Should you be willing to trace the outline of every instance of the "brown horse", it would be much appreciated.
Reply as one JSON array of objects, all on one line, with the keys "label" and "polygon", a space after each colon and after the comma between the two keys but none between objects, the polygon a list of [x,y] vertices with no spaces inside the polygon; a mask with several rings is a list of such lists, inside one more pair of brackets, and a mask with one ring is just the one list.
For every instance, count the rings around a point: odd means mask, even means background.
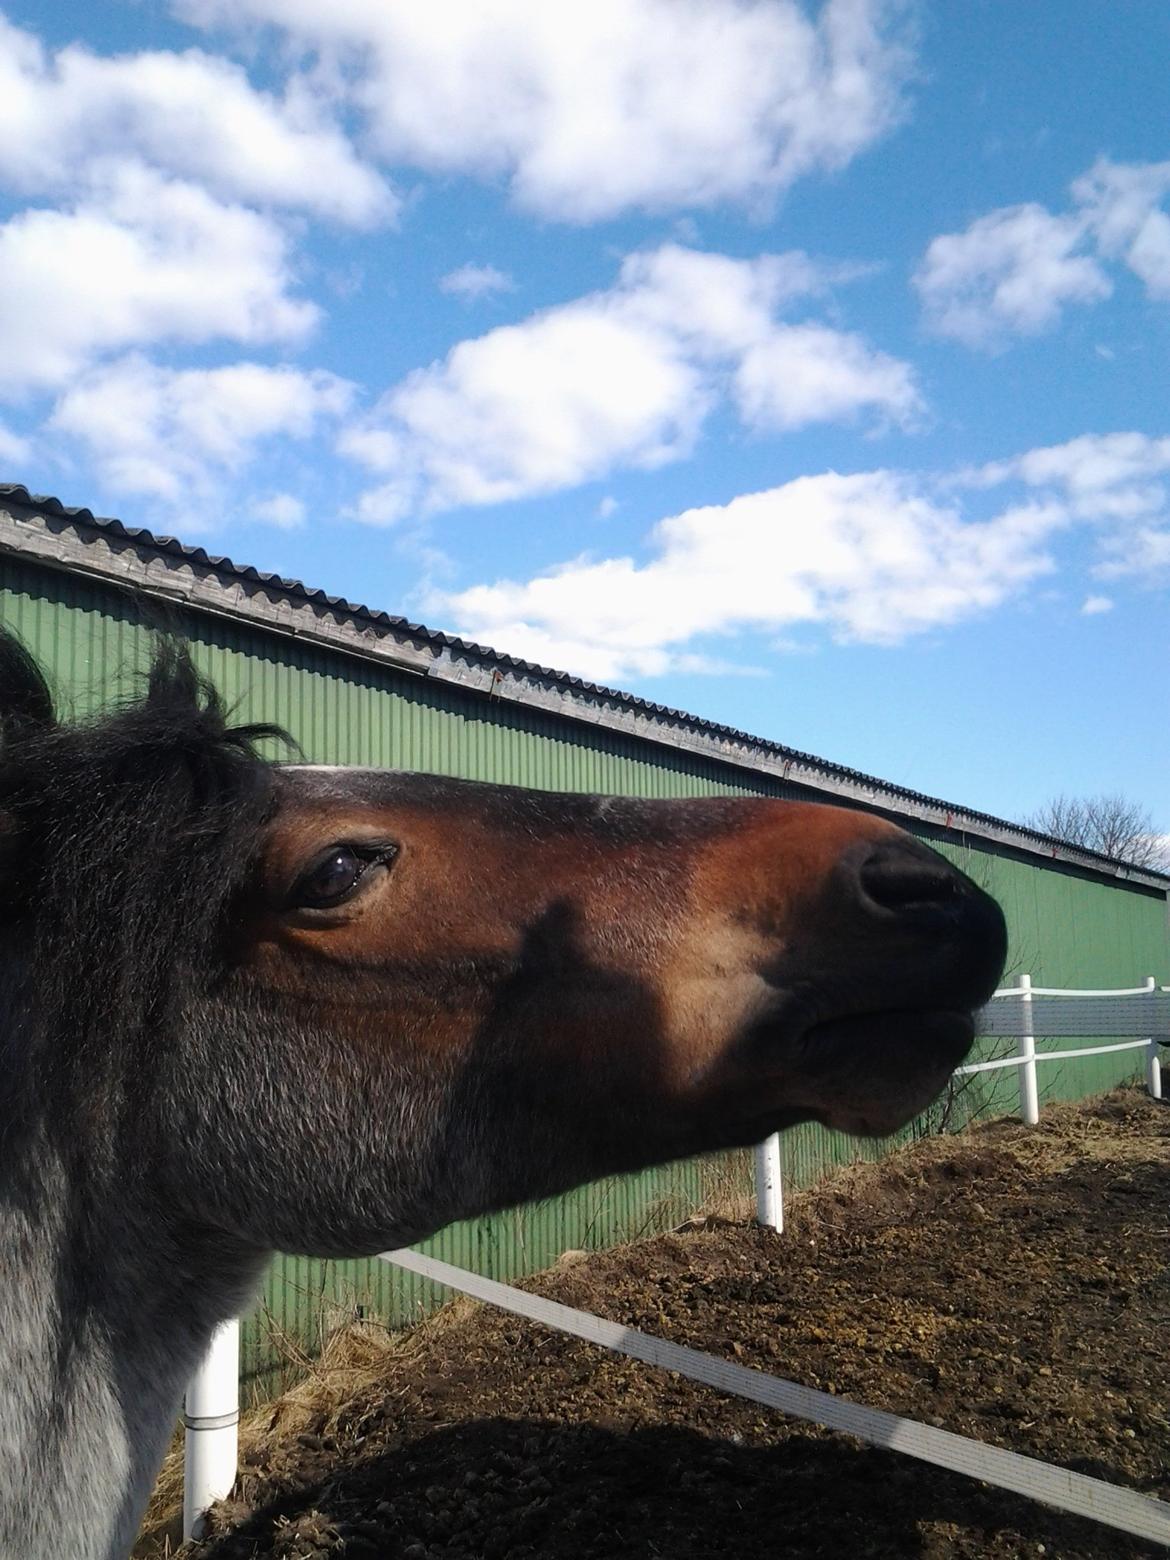
[{"label": "brown horse", "polygon": [[410,1243],[455,1219],[556,1192],[590,1178],[758,1138],[808,1118],[853,1132],[889,1132],[922,1108],[969,1048],[973,1011],[992,991],[1004,960],[1004,924],[997,906],[944,860],[885,821],[859,812],[768,800],[649,801],[541,793],[409,774],[277,766],[255,755],[256,729],[234,731],[181,650],[163,646],[142,700],[84,726],[57,724],[43,680],[18,644],[0,639],[0,1039],[5,1087],[0,1139],[0,1554],[114,1560],[128,1550],[185,1383],[218,1321],[246,1305],[272,1248],[325,1256],[359,1255]]}]

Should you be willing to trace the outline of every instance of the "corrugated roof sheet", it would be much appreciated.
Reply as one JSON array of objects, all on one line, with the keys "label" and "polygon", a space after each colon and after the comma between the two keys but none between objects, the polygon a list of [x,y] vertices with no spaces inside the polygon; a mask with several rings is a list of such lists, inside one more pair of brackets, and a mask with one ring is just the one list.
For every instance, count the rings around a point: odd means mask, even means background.
[{"label": "corrugated roof sheet", "polygon": [[[1117,866],[1112,858],[992,815],[918,792],[728,726],[512,656],[382,611],[304,585],[301,581],[265,572],[142,528],[127,526],[116,518],[98,516],[86,507],[65,505],[56,497],[32,493],[22,484],[0,483],[0,500],[8,500],[50,516],[64,518],[147,548],[206,567],[226,580],[247,580],[382,628],[391,628],[414,640],[458,653],[528,678],[640,712],[664,724],[685,726],[722,742],[756,748],[798,768],[867,789],[897,805],[899,801],[937,813],[950,827],[961,829],[965,821],[1018,835],[1021,843],[1034,850],[1038,844],[1054,857],[1062,849]],[[1170,875],[1142,867],[1141,874],[1170,882]]]}]

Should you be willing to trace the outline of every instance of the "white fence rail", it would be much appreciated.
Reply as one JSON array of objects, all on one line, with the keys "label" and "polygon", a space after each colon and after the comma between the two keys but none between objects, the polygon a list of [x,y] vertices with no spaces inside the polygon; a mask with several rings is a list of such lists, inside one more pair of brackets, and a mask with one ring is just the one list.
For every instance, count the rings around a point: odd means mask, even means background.
[{"label": "white fence rail", "polygon": [[[551,1327],[774,1408],[988,1482],[1170,1547],[1170,1505],[1095,1479],[808,1389],[552,1303],[414,1252],[383,1253],[384,1260]],[[1146,1051],[1146,1084],[1152,1097],[1162,1099],[1158,1043],[1170,1043],[1170,988],[1157,986],[1152,976],[1140,987],[1111,990],[1070,990],[1034,987],[1028,974],[1016,986],[998,991],[980,1015],[979,1034],[1016,1037],[1016,1054],[957,1068],[955,1077],[1012,1067],[1019,1069],[1021,1116],[1032,1125],[1039,1120],[1037,1068],[1042,1063],[1137,1049]],[[203,1514],[214,1501],[229,1494],[236,1477],[238,1454],[238,1323],[232,1319],[217,1332],[205,1361],[189,1384],[185,1401],[184,1540],[200,1536]],[[773,1135],[755,1149],[758,1223],[783,1231],[783,1200],[779,1135]],[[1036,1036],[1132,1036],[1121,1042],[1057,1051],[1036,1051]]]},{"label": "white fence rail", "polygon": [[[1011,1068],[1018,1069],[1021,1120],[1032,1126],[1039,1122],[1038,1068],[1041,1064],[1133,1050],[1145,1052],[1146,1089],[1155,1100],[1163,1098],[1159,1044],[1170,1043],[1170,988],[1159,986],[1151,975],[1138,987],[1114,989],[1070,989],[1033,986],[1031,974],[1022,974],[1017,985],[998,990],[977,1016],[977,1034],[982,1037],[1013,1037],[1019,1042],[1014,1055],[965,1065],[955,1069],[954,1078]],[[779,1134],[756,1148],[757,1222],[764,1227],[783,1231],[783,1197]],[[1108,1043],[1060,1050],[1036,1050],[1036,1038],[1124,1036],[1133,1037]]]},{"label": "white fence rail", "polygon": [[1170,1546],[1170,1505],[1153,1497],[1017,1453],[837,1397],[560,1304],[408,1250],[381,1253],[385,1261],[547,1327],[798,1418],[853,1435],[870,1444],[910,1456],[1162,1545]]}]

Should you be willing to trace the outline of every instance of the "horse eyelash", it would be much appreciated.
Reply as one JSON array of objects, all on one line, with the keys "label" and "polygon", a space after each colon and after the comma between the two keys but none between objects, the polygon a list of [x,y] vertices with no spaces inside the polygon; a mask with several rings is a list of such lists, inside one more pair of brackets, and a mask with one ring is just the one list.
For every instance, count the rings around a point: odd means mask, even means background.
[{"label": "horse eyelash", "polygon": [[372,866],[389,862],[400,852],[397,844],[388,842],[382,845],[374,846],[346,842],[343,848],[351,851],[366,863],[363,872]]}]

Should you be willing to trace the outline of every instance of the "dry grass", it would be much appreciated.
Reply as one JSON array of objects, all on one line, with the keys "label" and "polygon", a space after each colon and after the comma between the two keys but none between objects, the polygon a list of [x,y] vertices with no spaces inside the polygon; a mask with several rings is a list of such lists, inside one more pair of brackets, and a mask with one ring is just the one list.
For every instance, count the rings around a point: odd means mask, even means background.
[{"label": "dry grass", "polygon": [[705,1162],[703,1174],[704,1196],[699,1207],[691,1211],[676,1225],[676,1229],[691,1229],[720,1224],[749,1222],[754,1216],[756,1204],[754,1181],[753,1151],[747,1150],[713,1156]]},{"label": "dry grass", "polygon": [[[393,1365],[417,1357],[438,1335],[463,1322],[477,1309],[476,1303],[460,1295],[407,1331],[396,1333],[371,1320],[348,1324],[329,1337],[320,1356],[314,1357],[277,1328],[272,1334],[282,1352],[282,1369],[301,1371],[301,1379],[277,1398],[241,1414],[239,1435],[240,1463],[246,1466],[250,1453],[277,1435],[291,1438],[317,1429],[330,1419],[338,1404],[346,1402],[374,1384],[385,1383]],[[166,1560],[181,1552],[184,1446],[182,1430],[176,1431],[164,1460],[132,1556],[132,1560]]]}]

